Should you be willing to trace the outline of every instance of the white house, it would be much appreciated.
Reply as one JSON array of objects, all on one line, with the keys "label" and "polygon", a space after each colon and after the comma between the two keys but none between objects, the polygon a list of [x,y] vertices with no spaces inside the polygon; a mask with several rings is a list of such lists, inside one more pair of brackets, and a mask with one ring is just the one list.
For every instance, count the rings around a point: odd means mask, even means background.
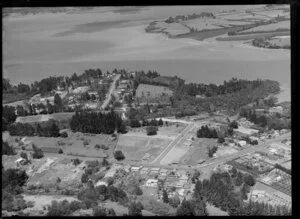
[{"label": "white house", "polygon": [[104,181],[100,180],[95,184],[95,188],[96,187],[103,185],[108,186],[108,183]]}]

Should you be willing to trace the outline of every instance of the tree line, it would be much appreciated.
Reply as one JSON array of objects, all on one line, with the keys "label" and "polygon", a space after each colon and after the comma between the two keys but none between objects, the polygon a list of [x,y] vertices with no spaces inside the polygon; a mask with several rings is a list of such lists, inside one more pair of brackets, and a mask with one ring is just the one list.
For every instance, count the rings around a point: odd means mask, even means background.
[{"label": "tree line", "polygon": [[217,132],[216,129],[210,128],[206,125],[205,126],[201,126],[200,130],[199,128],[197,132],[197,137],[200,138],[217,138],[219,137]]},{"label": "tree line", "polygon": [[92,133],[98,134],[102,133],[107,134],[111,134],[115,132],[116,131],[119,133],[126,133],[126,127],[125,123],[118,114],[113,111],[106,113],[97,112],[77,111],[75,115],[73,115],[70,121],[70,127],[73,132]]},{"label": "tree line", "polygon": [[8,128],[10,135],[15,136],[30,136],[49,137],[59,137],[61,136],[59,127],[52,121],[48,122],[46,122],[41,126],[40,124],[34,125],[36,124],[24,123],[14,123],[9,125]]}]

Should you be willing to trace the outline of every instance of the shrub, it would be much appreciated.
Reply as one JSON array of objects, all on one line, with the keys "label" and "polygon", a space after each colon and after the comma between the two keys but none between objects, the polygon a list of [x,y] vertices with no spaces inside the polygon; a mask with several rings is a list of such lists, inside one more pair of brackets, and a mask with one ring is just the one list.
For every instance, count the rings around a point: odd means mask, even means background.
[{"label": "shrub", "polygon": [[83,174],[81,178],[81,182],[83,183],[87,183],[89,179],[88,174],[84,173]]},{"label": "shrub", "polygon": [[143,205],[139,202],[135,203],[137,202],[133,202],[129,205],[128,210],[128,215],[133,216],[143,216],[142,214],[142,210],[144,209]]},{"label": "shrub", "polygon": [[2,142],[2,154],[5,155],[14,155],[16,154],[14,150],[13,146],[9,146],[8,142]]},{"label": "shrub", "polygon": [[58,152],[60,154],[64,153],[62,152],[64,151],[60,148]]},{"label": "shrub", "polygon": [[98,150],[100,149],[100,145],[98,144],[97,144],[93,147]]},{"label": "shrub", "polygon": [[68,136],[67,132],[63,132],[59,135],[62,137],[65,138],[69,137]]},{"label": "shrub", "polygon": [[122,151],[118,150],[116,152],[115,150],[114,156],[116,160],[121,161],[119,160],[124,160],[125,158],[125,157]]},{"label": "shrub", "polygon": [[94,208],[93,209],[93,216],[107,216],[106,209],[102,207],[98,206]]},{"label": "shrub", "polygon": [[86,140],[84,140],[83,143],[84,146],[89,145],[89,142]]},{"label": "shrub", "polygon": [[219,137],[218,139],[218,143],[222,144],[223,143],[225,142],[225,138],[223,137]]},{"label": "shrub", "polygon": [[244,174],[243,180],[246,185],[250,186],[254,186],[256,182],[255,181],[254,177],[252,175],[248,174],[246,174],[245,176]]},{"label": "shrub", "polygon": [[146,128],[147,134],[147,135],[151,136],[152,135],[156,135],[158,130],[158,128],[154,126],[149,126]]},{"label": "shrub", "polygon": [[33,151],[32,157],[35,159],[39,159],[43,157],[44,155],[42,150],[35,145],[34,144],[32,145]]},{"label": "shrub", "polygon": [[178,196],[177,195],[171,198],[169,198],[168,203],[169,201],[169,205],[175,208],[177,208],[180,204],[180,200]]}]

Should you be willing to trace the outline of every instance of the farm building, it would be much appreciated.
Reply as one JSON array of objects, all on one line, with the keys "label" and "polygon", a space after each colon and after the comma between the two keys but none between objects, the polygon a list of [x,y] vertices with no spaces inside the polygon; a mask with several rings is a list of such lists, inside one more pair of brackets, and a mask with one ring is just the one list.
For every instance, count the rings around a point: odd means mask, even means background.
[{"label": "farm building", "polygon": [[156,179],[148,179],[145,185],[145,186],[150,187],[157,187],[157,184],[158,180]]},{"label": "farm building", "polygon": [[239,126],[238,129],[234,129],[234,133],[238,135],[239,136],[249,136],[259,132],[258,130],[249,128],[245,128],[241,126]]},{"label": "farm building", "polygon": [[172,96],[173,94],[173,93],[168,87],[151,85],[144,84],[140,84],[137,89],[136,92],[136,97],[141,98],[145,98],[149,99],[158,98],[166,96]]},{"label": "farm building", "polygon": [[95,184],[95,187],[103,185],[108,186],[108,183],[104,181],[100,180]]},{"label": "farm building", "polygon": [[281,106],[276,106],[278,107],[273,107],[269,109],[269,113],[273,114],[277,113],[282,114],[283,112],[283,107]]}]

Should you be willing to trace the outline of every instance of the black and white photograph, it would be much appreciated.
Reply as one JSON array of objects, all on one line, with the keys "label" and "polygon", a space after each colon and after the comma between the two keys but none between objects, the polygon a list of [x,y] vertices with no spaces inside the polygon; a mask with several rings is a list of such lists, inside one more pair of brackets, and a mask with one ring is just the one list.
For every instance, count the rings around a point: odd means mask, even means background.
[{"label": "black and white photograph", "polygon": [[205,5],[179,5],[76,6],[2,7],[2,216],[221,216],[292,216],[291,172],[291,4]]}]

